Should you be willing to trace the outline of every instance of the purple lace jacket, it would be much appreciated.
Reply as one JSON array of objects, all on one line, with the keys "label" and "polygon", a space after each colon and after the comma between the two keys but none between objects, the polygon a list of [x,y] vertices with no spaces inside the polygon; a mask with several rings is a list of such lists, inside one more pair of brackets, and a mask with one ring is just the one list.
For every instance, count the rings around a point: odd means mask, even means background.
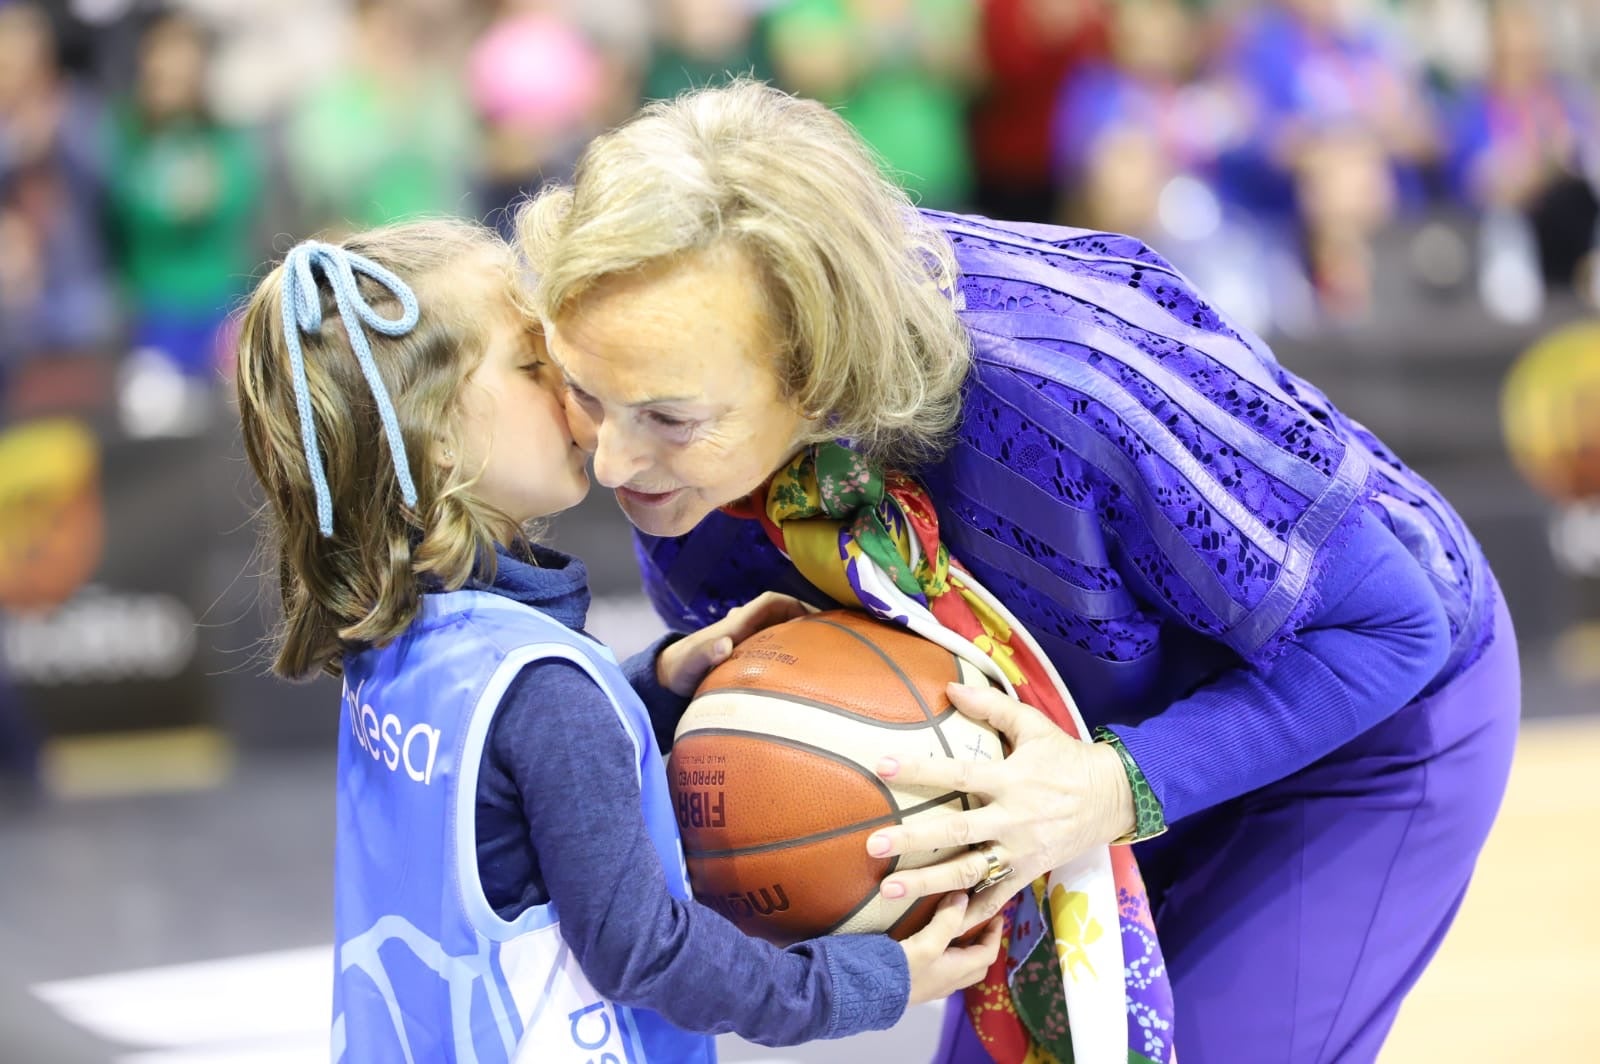
[{"label": "purple lace jacket", "polygon": [[[1266,668],[1319,604],[1319,580],[1363,511],[1381,521],[1424,570],[1449,622],[1452,651],[1428,690],[1436,690],[1473,660],[1490,638],[1494,584],[1480,550],[1459,518],[1436,492],[1312,386],[1283,369],[1260,341],[1231,327],[1173,268],[1135,239],[1116,235],[924,212],[953,242],[975,358],[957,442],[941,461],[916,471],[932,492],[949,549],[1028,627],[1062,674],[1090,725],[1137,724],[1230,668]],[[684,538],[635,540],[646,589],[657,611],[675,628],[699,627],[767,588],[826,604],[767,541],[757,525],[716,513]]]}]

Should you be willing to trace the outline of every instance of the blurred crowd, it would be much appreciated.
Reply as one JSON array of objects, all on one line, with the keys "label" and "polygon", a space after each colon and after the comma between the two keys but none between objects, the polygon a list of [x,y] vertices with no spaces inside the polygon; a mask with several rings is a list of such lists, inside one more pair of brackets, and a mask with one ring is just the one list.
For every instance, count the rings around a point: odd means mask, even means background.
[{"label": "blurred crowd", "polygon": [[1473,271],[1489,310],[1506,318],[1532,315],[1551,291],[1592,297],[1600,144],[1594,77],[1600,5],[1589,0],[482,0],[182,0],[0,0],[0,392],[30,389],[31,369],[91,358],[134,367],[173,388],[210,389],[227,366],[226,320],[261,264],[304,236],[444,211],[506,224],[508,204],[547,181],[564,179],[584,142],[646,101],[743,72],[837,106],[924,206],[1130,232],[1146,238],[1247,324],[1271,335],[1362,322],[1378,293],[1374,264],[1387,231],[1442,216],[1458,221],[1411,248],[1425,276]]}]

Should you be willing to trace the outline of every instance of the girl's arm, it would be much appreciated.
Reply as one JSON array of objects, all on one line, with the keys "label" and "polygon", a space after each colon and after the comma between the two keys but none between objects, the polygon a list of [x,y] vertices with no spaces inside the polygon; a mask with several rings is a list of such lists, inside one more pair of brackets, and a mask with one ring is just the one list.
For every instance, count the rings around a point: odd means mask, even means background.
[{"label": "girl's arm", "polygon": [[517,803],[534,863],[517,893],[492,888],[497,869],[516,868],[520,859],[507,838],[498,854],[485,854],[483,835],[485,793],[480,790],[480,868],[491,903],[508,919],[530,905],[552,900],[560,915],[562,932],[594,988],[616,1002],[653,1009],[681,1028],[708,1033],[734,1032],[759,1044],[782,1045],[890,1027],[904,1011],[911,990],[906,952],[885,936],[838,936],[781,949],[746,935],[710,908],[672,897],[642,817],[636,753],[608,698],[577,666],[546,661],[526,668],[501,704],[484,756],[484,784],[497,792],[489,801]]}]

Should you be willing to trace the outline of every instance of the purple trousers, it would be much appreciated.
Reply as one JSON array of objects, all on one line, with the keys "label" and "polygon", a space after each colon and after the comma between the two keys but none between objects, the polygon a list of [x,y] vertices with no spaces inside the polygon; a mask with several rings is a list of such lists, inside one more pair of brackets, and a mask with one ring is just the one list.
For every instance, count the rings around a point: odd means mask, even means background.
[{"label": "purple trousers", "polygon": [[[1513,628],[1502,602],[1496,613],[1494,640],[1478,660],[1443,689],[1408,706],[1329,756],[1284,780],[1182,821],[1137,849],[1174,990],[1176,1009],[1175,1043],[1180,1064],[1353,1064],[1375,1060],[1403,999],[1435,952],[1455,916],[1505,790],[1520,713],[1520,672]],[[950,1003],[935,1064],[978,1064],[989,1061],[955,996]]]}]

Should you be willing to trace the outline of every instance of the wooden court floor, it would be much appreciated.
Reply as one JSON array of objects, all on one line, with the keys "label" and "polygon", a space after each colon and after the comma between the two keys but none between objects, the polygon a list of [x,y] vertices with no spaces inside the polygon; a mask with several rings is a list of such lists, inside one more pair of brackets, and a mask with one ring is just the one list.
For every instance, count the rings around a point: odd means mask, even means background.
[{"label": "wooden court floor", "polygon": [[1524,725],[1505,802],[1457,921],[1435,961],[1406,1002],[1381,1060],[1382,1064],[1520,1064],[1537,1061],[1600,1061],[1600,715],[1540,720]]}]

